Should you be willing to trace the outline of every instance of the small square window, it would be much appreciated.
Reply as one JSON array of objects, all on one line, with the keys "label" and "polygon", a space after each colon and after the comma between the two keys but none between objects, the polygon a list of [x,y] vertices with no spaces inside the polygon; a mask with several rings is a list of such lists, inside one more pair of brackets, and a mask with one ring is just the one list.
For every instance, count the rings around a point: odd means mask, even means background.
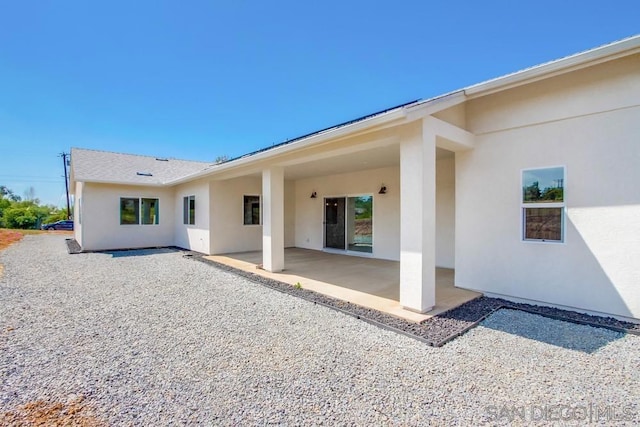
[{"label": "small square window", "polygon": [[244,225],[260,225],[260,196],[249,196],[245,195],[244,198],[243,209],[244,207]]}]

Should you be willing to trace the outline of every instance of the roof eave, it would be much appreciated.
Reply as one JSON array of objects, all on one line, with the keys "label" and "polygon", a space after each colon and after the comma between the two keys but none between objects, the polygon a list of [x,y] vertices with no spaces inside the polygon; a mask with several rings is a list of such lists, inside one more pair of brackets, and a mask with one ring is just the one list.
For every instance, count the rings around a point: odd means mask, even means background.
[{"label": "roof eave", "polygon": [[426,116],[431,115],[460,104],[467,100],[467,96],[463,90],[459,90],[422,101],[415,105],[410,106],[405,109],[405,113],[407,118],[407,122],[413,121]]},{"label": "roof eave", "polygon": [[395,121],[406,121],[407,116],[403,107],[389,112],[342,127],[325,131],[291,143],[272,148],[268,150],[244,157],[239,158],[219,165],[215,165],[210,169],[205,170],[170,181],[165,182],[168,185],[175,185],[201,178],[206,176],[213,175],[262,160],[266,160],[287,153],[305,148],[309,146],[329,141],[333,139],[344,137],[367,128],[389,123]]},{"label": "roof eave", "polygon": [[612,60],[640,52],[640,35],[638,35],[607,45],[563,58],[510,74],[470,86],[463,89],[469,99],[487,95],[533,82]]},{"label": "roof eave", "polygon": [[85,179],[75,179],[75,182],[78,182],[94,184],[120,185],[135,186],[158,187],[164,187],[168,185],[163,182],[144,183],[138,182],[111,181],[107,180]]}]

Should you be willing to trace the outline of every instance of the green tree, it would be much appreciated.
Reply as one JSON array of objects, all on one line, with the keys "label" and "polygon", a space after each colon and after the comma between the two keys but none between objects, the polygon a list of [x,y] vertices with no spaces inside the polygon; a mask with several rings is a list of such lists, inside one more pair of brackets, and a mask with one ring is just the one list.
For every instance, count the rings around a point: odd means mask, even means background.
[{"label": "green tree", "polygon": [[540,200],[541,195],[541,191],[539,187],[539,182],[535,180],[531,185],[523,187],[523,197],[525,202],[531,202]]},{"label": "green tree", "polygon": [[44,206],[48,209],[49,213],[48,215],[43,221],[43,223],[51,223],[67,219],[67,215],[66,208],[64,209],[59,209],[53,206],[47,205],[48,206]]},{"label": "green tree", "polygon": [[5,197],[0,197],[0,228],[4,228],[5,226],[3,218],[3,214],[6,209],[10,207],[12,202],[8,199],[3,198]]},{"label": "green tree", "polygon": [[21,200],[20,196],[16,195],[12,190],[5,186],[0,186],[0,199],[6,199],[10,201],[17,202]]},{"label": "green tree", "polygon": [[372,200],[370,196],[363,197],[359,197],[355,199],[355,204],[356,212],[355,219],[366,219],[372,217]]},{"label": "green tree", "polygon": [[561,187],[551,187],[547,188],[542,192],[541,199],[547,201],[558,202],[562,202],[563,200],[563,188]]},{"label": "green tree", "polygon": [[23,200],[6,186],[0,186],[0,227],[28,229],[38,228],[44,223],[50,223],[67,219],[66,209],[61,209],[51,205],[40,205],[39,201],[35,196],[35,191],[32,186],[25,193],[25,200]]},{"label": "green tree", "polygon": [[5,226],[9,228],[30,229],[37,228],[49,214],[49,208],[41,206],[32,201],[22,201],[18,202],[14,202],[3,211],[3,222]]}]

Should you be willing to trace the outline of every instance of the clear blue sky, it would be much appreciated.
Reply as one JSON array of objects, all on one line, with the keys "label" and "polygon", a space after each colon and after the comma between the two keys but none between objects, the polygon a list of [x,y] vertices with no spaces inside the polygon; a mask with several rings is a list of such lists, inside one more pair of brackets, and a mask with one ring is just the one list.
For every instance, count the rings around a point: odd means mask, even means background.
[{"label": "clear blue sky", "polygon": [[3,1],[0,7],[0,185],[7,185],[21,196],[31,184],[40,200],[62,206],[64,190],[62,163],[56,154],[77,147],[209,161],[220,155],[235,156],[381,109],[418,98],[427,98],[533,65],[640,33],[640,1],[506,1],[330,1],[141,1]]}]

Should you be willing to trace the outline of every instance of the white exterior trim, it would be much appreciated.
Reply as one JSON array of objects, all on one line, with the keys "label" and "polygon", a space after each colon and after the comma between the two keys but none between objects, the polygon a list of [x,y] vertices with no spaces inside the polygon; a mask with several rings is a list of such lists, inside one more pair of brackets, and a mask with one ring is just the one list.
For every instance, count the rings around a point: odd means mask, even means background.
[{"label": "white exterior trim", "polygon": [[[121,222],[122,218],[121,205],[119,205],[118,213],[119,217],[120,226],[157,226],[161,225],[159,215],[160,217],[159,211],[159,207],[161,198],[156,195],[147,197],[137,196],[119,196],[119,200],[126,199],[138,199],[139,203],[138,211],[138,215],[139,223],[137,224],[122,224]],[[142,199],[153,199],[157,200],[158,204],[158,209],[157,216],[158,218],[157,223],[149,224],[142,224]]]},{"label": "white exterior trim", "polygon": [[[546,244],[559,245],[566,244],[567,237],[566,228],[567,204],[567,197],[566,186],[567,182],[566,178],[567,174],[567,167],[564,165],[554,165],[552,166],[530,167],[524,168],[520,170],[520,213],[521,217],[520,226],[520,238],[523,243],[534,244]],[[529,171],[547,169],[553,169],[556,168],[563,168],[563,203],[525,203],[523,199],[522,189],[524,188],[523,176],[525,171]],[[561,219],[561,235],[561,241],[538,239],[525,239],[525,208],[562,208]]]},{"label": "white exterior trim", "polygon": [[640,34],[622,40],[552,61],[510,74],[469,86],[463,89],[466,95],[471,99],[479,96],[483,96],[555,76],[573,71],[640,52]]},{"label": "white exterior trim", "polygon": [[[373,193],[361,192],[363,193],[348,193],[336,195],[323,195],[322,216],[323,220],[322,224],[323,246],[322,250],[326,252],[331,253],[372,258],[374,257],[375,249],[375,242],[376,236],[374,232],[375,228],[375,216],[373,208],[375,204],[375,198]],[[356,251],[350,251],[348,248],[348,244],[346,230],[347,230],[346,221],[348,209],[347,202],[347,198],[361,197],[365,197],[370,195],[372,206],[372,251],[371,253]],[[342,250],[336,248],[326,247],[326,214],[325,201],[330,198],[345,198],[345,204],[344,211],[345,217],[345,237],[344,241],[346,249]]]}]

